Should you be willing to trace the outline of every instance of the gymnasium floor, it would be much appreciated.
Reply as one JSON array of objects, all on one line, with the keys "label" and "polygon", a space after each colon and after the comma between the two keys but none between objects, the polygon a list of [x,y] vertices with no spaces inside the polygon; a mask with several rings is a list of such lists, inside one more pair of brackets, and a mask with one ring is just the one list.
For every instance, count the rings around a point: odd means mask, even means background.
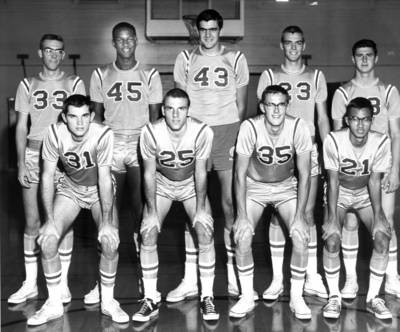
[{"label": "gymnasium floor", "polygon": [[[220,320],[214,324],[205,323],[201,318],[198,301],[194,300],[173,304],[162,303],[158,318],[141,325],[131,323],[124,325],[114,324],[108,317],[101,315],[99,307],[85,307],[82,300],[84,295],[94,284],[97,268],[96,231],[88,213],[82,213],[74,224],[75,240],[72,260],[69,276],[69,284],[73,299],[71,303],[65,307],[65,317],[34,329],[26,327],[26,320],[41,306],[47,295],[44,279],[40,269],[39,276],[39,298],[14,307],[7,306],[7,297],[19,287],[24,279],[22,239],[24,221],[20,191],[16,181],[16,172],[0,172],[1,264],[1,330],[5,332],[10,331],[108,331],[270,331],[400,331],[400,299],[385,295],[386,302],[393,314],[393,319],[389,321],[380,321],[365,311],[365,298],[368,281],[368,261],[371,249],[364,229],[360,230],[360,245],[358,271],[360,289],[358,298],[351,303],[344,304],[341,317],[337,320],[327,320],[322,317],[321,309],[325,302],[313,297],[305,298],[313,313],[313,320],[304,322],[296,319],[290,311],[288,304],[288,259],[285,259],[284,271],[286,276],[285,293],[276,302],[270,303],[260,301],[251,315],[239,320],[231,320],[228,316],[229,308],[234,302],[226,296],[225,256],[223,248],[222,218],[218,202],[218,187],[213,176],[211,180],[210,193],[216,219],[216,241],[217,258],[216,275],[214,287],[216,308],[221,315]],[[184,248],[183,241],[183,224],[186,218],[182,208],[178,205],[174,205],[165,223],[159,242],[160,265],[158,287],[163,296],[178,284],[183,273]],[[121,235],[120,256],[115,293],[123,308],[130,316],[139,309],[137,283],[138,272],[136,256],[130,237],[129,216],[125,205],[121,217]],[[269,252],[265,244],[265,223],[259,223],[254,241],[255,277],[255,289],[261,294],[271,280],[271,274]],[[396,208],[396,220],[400,218],[400,211]],[[263,219],[268,220],[268,210]],[[318,270],[322,271],[322,259]],[[315,212],[320,220],[320,211]],[[400,225],[396,230],[400,234]]]}]

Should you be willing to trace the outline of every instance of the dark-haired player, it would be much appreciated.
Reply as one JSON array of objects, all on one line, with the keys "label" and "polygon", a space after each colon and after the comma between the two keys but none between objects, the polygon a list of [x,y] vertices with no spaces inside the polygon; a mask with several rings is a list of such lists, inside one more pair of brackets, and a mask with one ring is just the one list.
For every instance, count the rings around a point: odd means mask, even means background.
[{"label": "dark-haired player", "polygon": [[366,298],[367,310],[373,313],[377,318],[388,319],[392,317],[383,299],[378,298],[379,292],[388,262],[388,255],[391,233],[390,226],[383,212],[381,196],[381,179],[391,164],[390,140],[388,136],[374,131],[370,131],[373,120],[373,106],[367,98],[357,97],[349,102],[344,118],[348,128],[332,132],[327,137],[324,142],[324,161],[328,174],[328,217],[323,225],[325,245],[323,254],[325,273],[330,295],[328,303],[323,307],[323,315],[327,318],[338,318],[341,310],[341,295],[339,289],[340,259],[339,255],[341,244],[342,226],[346,217],[346,212],[350,210],[357,213],[371,234],[373,242],[373,251],[370,263],[370,273],[368,293]]},{"label": "dark-haired player", "polygon": [[[290,307],[298,319],[311,319],[311,312],[304,300],[302,295],[307,265],[308,254],[309,228],[305,215],[305,210],[310,188],[310,165],[312,145],[310,132],[304,120],[286,115],[289,99],[288,90],[278,85],[270,85],[264,91],[261,98],[260,108],[263,114],[243,122],[240,129],[236,146],[235,185],[235,193],[237,208],[237,215],[234,226],[237,265],[242,294],[241,299],[228,311],[231,317],[242,317],[254,309],[253,286],[254,263],[252,253],[252,240],[255,228],[266,206],[270,204],[276,208],[290,234],[293,248],[290,266],[291,272]],[[298,172],[298,182],[294,174],[295,167]]]},{"label": "dark-haired player", "polygon": [[[392,233],[389,252],[389,260],[386,272],[385,293],[400,297],[400,282],[398,273],[397,254],[397,238],[394,227],[395,193],[399,185],[400,149],[400,99],[398,90],[394,85],[384,83],[375,75],[375,69],[378,59],[378,53],[376,43],[368,39],[361,39],[354,44],[352,50],[352,59],[355,70],[354,78],[336,90],[332,102],[332,115],[335,130],[342,128],[344,115],[346,111],[346,106],[354,97],[363,97],[370,100],[374,108],[374,119],[372,123],[372,130],[389,135],[391,141],[392,163],[382,182],[382,205],[385,215],[391,226]],[[354,214],[348,212],[343,229],[342,248],[344,264],[346,269],[346,282],[342,290],[342,298],[355,298],[358,290],[356,267],[358,247],[358,220]]]},{"label": "dark-haired player", "polygon": [[[326,104],[327,94],[326,81],[324,75],[320,70],[307,67],[303,62],[302,56],[305,50],[306,45],[303,32],[298,26],[288,26],[282,32],[280,45],[284,56],[284,61],[280,68],[274,69],[270,68],[261,73],[257,89],[257,94],[259,101],[266,86],[277,84],[287,89],[290,99],[287,114],[305,120],[311,133],[313,144],[311,171],[311,181],[310,192],[306,208],[306,219],[310,226],[310,240],[309,244],[307,274],[304,290],[306,294],[315,295],[324,298],[328,296],[320,275],[317,272],[317,235],[314,217],[315,204],[318,186],[318,180],[319,170],[317,144],[315,142],[315,112],[317,116],[319,135],[323,141],[330,130]],[[271,255],[273,270],[273,279],[271,284],[264,292],[262,297],[266,300],[275,300],[283,291],[283,282],[282,265],[284,256],[285,236],[275,215],[269,227],[269,235]]]},{"label": "dark-haired player", "polygon": [[[49,125],[56,122],[63,106],[63,101],[70,95],[76,93],[85,94],[84,82],[78,76],[65,74],[61,69],[61,65],[65,56],[64,41],[61,36],[53,34],[44,34],[40,41],[38,55],[42,62],[42,70],[38,75],[22,79],[17,91],[15,108],[17,112],[16,142],[18,165],[18,179],[22,187],[23,202],[26,222],[23,243],[26,278],[21,288],[8,298],[8,303],[13,304],[21,303],[38,295],[37,282],[37,262],[38,252],[36,242],[40,226],[38,195],[41,168],[40,163],[40,153],[43,137]],[[71,259],[73,240],[72,230],[65,235],[59,249],[62,267],[62,300],[65,304],[71,301],[71,296],[67,283],[67,275]],[[29,119],[31,124],[28,130]]]},{"label": "dark-haired player", "polygon": [[[113,295],[118,259],[118,247],[119,243],[117,214],[114,208],[114,186],[111,173],[111,168],[113,152],[113,135],[110,128],[101,124],[92,122],[95,115],[89,97],[76,94],[65,99],[62,117],[63,121],[50,126],[44,140],[42,153],[43,163],[43,171],[41,177],[41,191],[45,217],[45,224],[41,227],[38,242],[41,246],[42,264],[48,290],[48,298],[40,310],[28,319],[28,325],[41,325],[62,316],[64,312],[60,294],[61,266],[58,250],[59,241],[71,226],[82,208],[90,209],[98,228],[98,239],[101,245],[102,252],[100,261],[101,297],[101,309],[102,313],[111,317],[116,323],[124,323],[129,321],[129,317],[120,307]],[[62,163],[65,173],[60,179],[55,190],[53,183],[58,160]]]},{"label": "dark-haired player", "polygon": [[[234,246],[231,231],[234,219],[232,196],[232,171],[234,155],[234,147],[240,123],[245,118],[247,99],[247,87],[249,80],[249,74],[246,58],[242,52],[230,50],[220,43],[220,34],[223,27],[223,18],[216,10],[208,9],[203,11],[197,16],[196,23],[200,38],[200,45],[191,51],[185,50],[178,55],[174,67],[174,76],[175,86],[184,90],[188,93],[191,101],[190,116],[196,118],[210,126],[214,133],[213,145],[208,165],[209,170],[214,169],[217,173],[221,188],[221,200],[225,221],[224,240],[227,252],[228,293],[236,297],[239,293],[233,264]],[[185,236],[186,251],[185,274],[181,284],[167,295],[167,301],[175,302],[185,299],[188,295],[197,294],[198,290],[196,273],[197,269],[197,251],[190,234],[186,231]]]},{"label": "dark-haired player", "polygon": [[[112,34],[112,43],[116,53],[116,61],[100,67],[93,72],[90,83],[90,95],[95,104],[95,109],[97,120],[102,121],[114,131],[114,154],[112,171],[117,181],[117,206],[122,206],[124,185],[127,180],[130,194],[129,199],[132,206],[133,228],[133,240],[138,251],[137,235],[143,207],[142,198],[141,173],[138,157],[138,140],[141,128],[150,121],[156,120],[159,116],[160,106],[162,99],[162,88],[160,76],[156,69],[145,66],[136,59],[135,53],[138,42],[135,27],[128,22],[120,22],[113,27]],[[85,296],[85,303],[96,303],[99,299],[97,287]]]},{"label": "dark-haired player", "polygon": [[201,310],[204,320],[217,320],[219,316],[215,309],[213,302],[213,287],[215,263],[215,253],[213,235],[213,220],[210,213],[210,206],[206,195],[207,187],[207,170],[206,165],[211,149],[213,137],[212,130],[205,124],[188,116],[190,103],[187,93],[180,89],[176,88],[171,90],[166,94],[162,108],[163,118],[152,124],[146,125],[142,131],[140,145],[144,166],[144,177],[145,205],[144,216],[141,227],[141,236],[142,240],[140,252],[143,276],[144,296],[140,310],[132,316],[132,320],[143,322],[158,314],[159,308],[159,294],[157,290],[158,261],[157,246],[158,234],[161,230],[162,224],[173,202],[178,201],[182,202],[197,235],[199,246],[199,270],[201,285]]}]

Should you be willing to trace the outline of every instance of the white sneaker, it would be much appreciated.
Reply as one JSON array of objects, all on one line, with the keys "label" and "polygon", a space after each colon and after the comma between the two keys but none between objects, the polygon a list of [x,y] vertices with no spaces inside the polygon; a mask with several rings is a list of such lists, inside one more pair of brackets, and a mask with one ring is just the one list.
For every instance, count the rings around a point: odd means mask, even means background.
[{"label": "white sneaker", "polygon": [[240,318],[244,317],[254,309],[255,305],[255,303],[253,299],[243,297],[239,299],[239,300],[229,311],[229,317],[236,318]]},{"label": "white sneaker", "polygon": [[44,324],[51,321],[63,316],[64,312],[64,308],[62,303],[61,301],[53,302],[55,301],[52,302],[48,299],[43,305],[40,310],[39,310],[31,317],[27,320],[27,324],[31,326],[35,326]]},{"label": "white sneaker", "polygon": [[352,299],[356,298],[359,287],[357,282],[356,277],[347,277],[346,280],[345,284],[341,291],[341,297],[344,299]]},{"label": "white sneaker", "polygon": [[68,285],[61,284],[63,285],[60,286],[61,292],[61,300],[63,304],[66,304],[70,303],[72,298]]},{"label": "white sneaker", "polygon": [[21,287],[14,293],[8,298],[8,303],[11,304],[19,304],[24,302],[30,299],[34,298],[38,296],[38,291],[37,284],[29,284],[25,281],[24,281]]},{"label": "white sneaker", "polygon": [[129,322],[129,317],[127,313],[121,309],[120,305],[118,301],[114,299],[111,300],[106,302],[102,302],[101,305],[101,312],[106,315],[110,317],[115,322],[120,324]]},{"label": "white sneaker", "polygon": [[84,298],[83,300],[85,305],[92,305],[96,304],[100,302],[100,295],[98,283],[96,281],[96,283],[95,287],[86,294],[85,293]]},{"label": "white sneaker", "polygon": [[304,320],[308,320],[312,318],[311,311],[309,307],[308,307],[303,298],[304,297],[292,298],[291,296],[289,306],[291,310],[294,314],[296,318]]},{"label": "white sneaker", "polygon": [[367,311],[373,313],[376,318],[381,319],[392,319],[392,315],[388,308],[386,307],[385,302],[383,299],[376,297],[368,302],[367,301],[366,307]]},{"label": "white sneaker", "polygon": [[391,295],[395,296],[398,298],[400,298],[400,277],[397,275],[392,277],[388,277],[386,274],[385,289],[385,293]]},{"label": "white sneaker", "polygon": [[324,299],[328,299],[328,294],[324,284],[323,283],[322,278],[320,274],[317,273],[312,275],[307,275],[303,290],[305,295],[310,295],[317,296]]},{"label": "white sneaker", "polygon": [[337,296],[333,296],[329,298],[328,302],[323,308],[323,317],[328,318],[336,319],[339,318],[341,311],[341,302],[339,297]]},{"label": "white sneaker", "polygon": [[197,297],[199,294],[198,286],[197,283],[193,284],[189,284],[185,279],[182,279],[181,283],[173,290],[168,293],[166,299],[167,302],[177,302],[190,298]]},{"label": "white sneaker", "polygon": [[[240,299],[242,296],[239,291],[237,287],[231,284],[228,284],[228,296],[236,299]],[[254,289],[253,291],[253,297],[254,301],[258,301],[259,300],[259,296],[257,292]]]},{"label": "white sneaker", "polygon": [[284,290],[282,281],[278,280],[279,281],[272,280],[272,281],[269,287],[264,291],[262,296],[263,300],[272,301],[276,300],[282,294]]}]

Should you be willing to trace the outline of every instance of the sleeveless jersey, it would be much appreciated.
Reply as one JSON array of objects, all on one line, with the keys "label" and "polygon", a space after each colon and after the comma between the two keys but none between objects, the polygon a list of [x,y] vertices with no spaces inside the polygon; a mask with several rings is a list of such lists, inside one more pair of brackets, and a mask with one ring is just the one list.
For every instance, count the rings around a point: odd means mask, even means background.
[{"label": "sleeveless jersey", "polygon": [[292,116],[300,118],[306,121],[312,136],[315,136],[315,126],[314,122],[315,104],[326,101],[327,97],[327,84],[323,73],[319,70],[310,68],[303,66],[302,70],[298,73],[288,73],[282,66],[274,70],[270,68],[264,71],[261,75],[258,83],[257,92],[257,98],[261,100],[263,92],[267,86],[276,84],[285,88],[288,92],[290,96],[290,101],[287,113]]},{"label": "sleeveless jersey", "polygon": [[113,63],[97,68],[92,74],[90,84],[90,94],[93,101],[104,104],[104,123],[110,127],[116,133],[130,135],[139,134],[142,127],[149,122],[149,104],[157,104],[162,102],[162,88],[160,76],[157,70],[153,68],[149,69],[142,65],[138,62],[134,68],[127,70],[121,70]]},{"label": "sleeveless jersey", "polygon": [[48,127],[52,124],[58,122],[58,117],[63,107],[63,103],[66,98],[73,94],[79,94],[86,95],[85,88],[83,81],[78,76],[72,75],[68,75],[62,72],[56,79],[49,79],[45,77],[40,73],[36,76],[23,79],[19,84],[16,95],[15,110],[25,114],[29,114],[31,122],[31,126],[28,135],[28,139],[42,141]]},{"label": "sleeveless jersey", "polygon": [[92,122],[87,133],[82,141],[75,141],[72,136],[67,127],[62,121],[58,123],[51,125],[43,142],[42,158],[54,162],[60,159],[64,168],[66,175],[75,183],[82,186],[93,186],[98,184],[98,168],[102,166],[111,166],[113,154],[113,134],[110,128],[98,123]]},{"label": "sleeveless jersey", "polygon": [[189,115],[211,126],[221,125],[234,123],[240,121],[236,101],[236,90],[241,87],[248,85],[249,81],[249,72],[246,59],[243,53],[227,49],[223,46],[219,55],[209,56],[203,53],[200,47],[196,47],[192,52],[186,50],[180,53],[177,57],[174,68],[174,81],[182,85],[190,97],[191,102]]},{"label": "sleeveless jersey", "polygon": [[334,94],[332,102],[332,116],[333,120],[341,121],[343,118],[346,111],[346,107],[351,100],[357,97],[363,97],[370,100],[374,108],[374,116],[371,129],[378,132],[388,134],[389,132],[389,119],[400,117],[400,100],[399,93],[396,87],[390,84],[386,85],[377,78],[376,80],[369,85],[364,86],[359,84],[353,79],[337,89]]},{"label": "sleeveless jersey", "polygon": [[341,186],[350,189],[358,189],[367,186],[371,172],[385,172],[390,168],[391,162],[390,140],[387,135],[372,131],[369,132],[367,141],[363,147],[359,148],[354,147],[351,142],[349,137],[350,133],[350,129],[346,128],[341,130],[330,133],[326,138],[323,145],[324,163],[327,170],[339,171],[339,182]]},{"label": "sleeveless jersey", "polygon": [[260,115],[247,120],[242,123],[238,136],[236,148],[236,153],[250,157],[250,161],[247,174],[253,180],[267,183],[274,182],[280,182],[294,175],[294,159],[296,153],[298,155],[307,152],[311,152],[312,148],[311,136],[304,120],[290,116],[286,116],[282,130],[278,137],[273,138],[269,135],[266,128],[264,115]]},{"label": "sleeveless jersey", "polygon": [[156,158],[157,171],[167,178],[173,181],[181,181],[189,178],[193,176],[195,167],[195,159],[207,159],[210,154],[212,144],[213,134],[212,130],[205,124],[195,119],[188,117],[186,130],[183,136],[177,146],[172,143],[165,119],[163,118],[152,124],[148,124],[143,128],[140,139],[140,148],[143,159]]}]

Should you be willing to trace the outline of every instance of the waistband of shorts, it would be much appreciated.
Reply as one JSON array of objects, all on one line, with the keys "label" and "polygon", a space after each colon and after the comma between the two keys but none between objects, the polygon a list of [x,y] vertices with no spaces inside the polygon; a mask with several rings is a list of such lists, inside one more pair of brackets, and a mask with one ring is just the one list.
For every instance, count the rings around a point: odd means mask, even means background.
[{"label": "waistband of shorts", "polygon": [[85,191],[89,191],[98,190],[98,188],[97,184],[95,185],[91,185],[87,186],[78,184],[71,179],[66,175],[65,174],[60,178],[75,188],[79,190]]},{"label": "waistband of shorts", "polygon": [[114,131],[114,138],[119,141],[137,141],[139,138],[140,134],[127,134],[115,133]]},{"label": "waistband of shorts", "polygon": [[36,140],[28,139],[27,143],[27,147],[30,149],[39,151],[42,145],[42,141],[40,140]]},{"label": "waistband of shorts", "polygon": [[287,178],[280,181],[274,182],[264,182],[256,180],[255,180],[247,175],[246,178],[247,182],[252,183],[258,183],[266,185],[277,186],[287,183],[290,183],[297,180],[295,176],[290,176]]},{"label": "waistband of shorts", "polygon": [[168,178],[160,172],[157,171],[156,173],[156,177],[163,181],[172,187],[181,186],[183,186],[191,182],[192,181],[194,181],[194,177],[192,176],[188,178],[181,180],[178,181],[172,180]]}]

